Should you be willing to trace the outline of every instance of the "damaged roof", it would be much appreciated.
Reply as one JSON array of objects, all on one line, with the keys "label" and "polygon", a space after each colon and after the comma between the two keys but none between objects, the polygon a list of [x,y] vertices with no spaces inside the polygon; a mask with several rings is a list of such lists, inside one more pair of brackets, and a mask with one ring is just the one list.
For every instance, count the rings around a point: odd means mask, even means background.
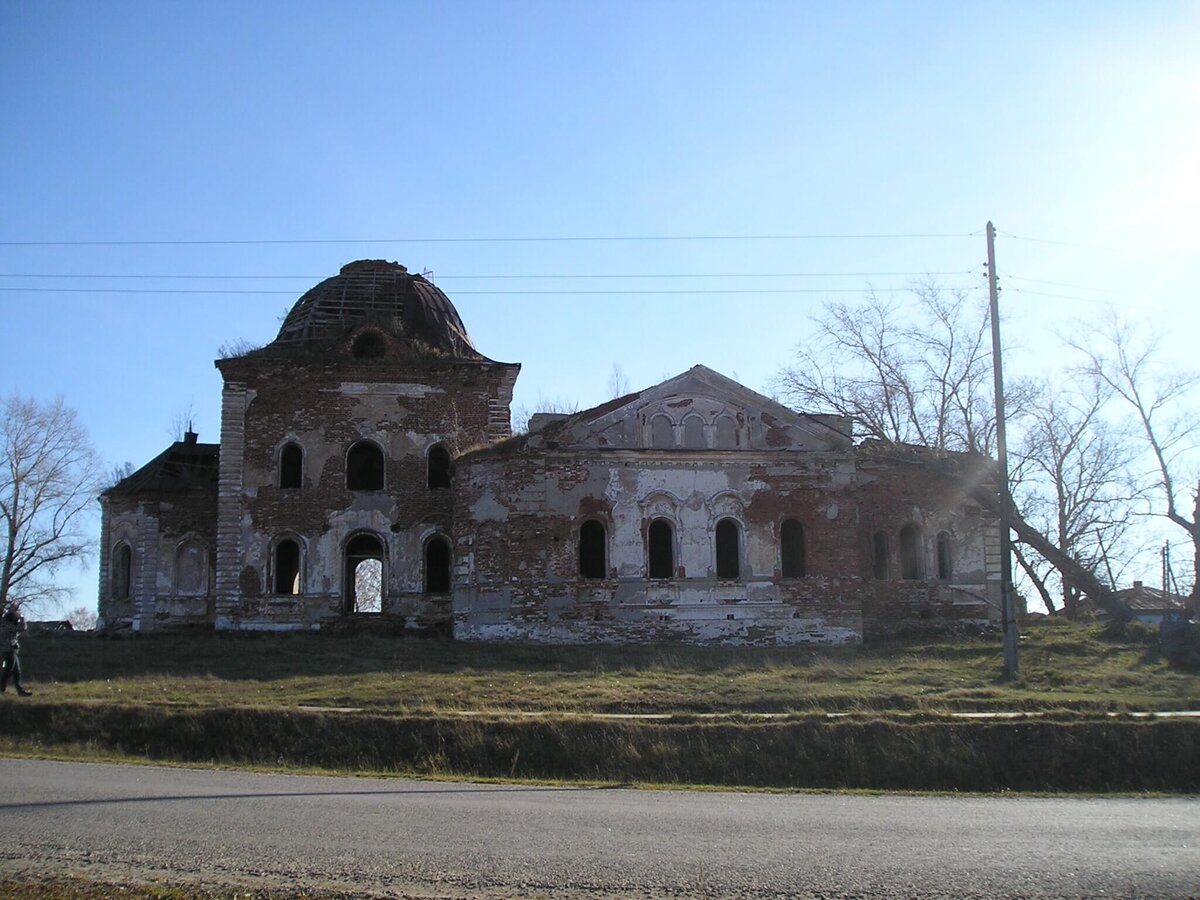
[{"label": "damaged roof", "polygon": [[218,482],[219,456],[220,444],[197,443],[194,433],[189,433],[184,440],[176,442],[144,466],[101,493],[101,496],[126,496],[147,493],[165,493],[204,489],[215,490]]},{"label": "damaged roof", "polygon": [[476,350],[455,307],[443,291],[421,275],[411,273],[400,263],[384,260],[358,260],[342,266],[338,274],[321,282],[302,295],[286,316],[274,343],[283,345],[336,339],[359,324],[372,323],[395,335],[418,341],[453,357],[468,359],[483,359]]}]

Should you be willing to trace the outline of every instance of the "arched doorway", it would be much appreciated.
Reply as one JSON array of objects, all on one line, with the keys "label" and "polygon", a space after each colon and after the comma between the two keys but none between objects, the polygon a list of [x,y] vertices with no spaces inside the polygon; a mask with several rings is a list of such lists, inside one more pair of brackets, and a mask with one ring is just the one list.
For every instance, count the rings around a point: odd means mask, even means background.
[{"label": "arched doorway", "polygon": [[378,613],[382,611],[384,587],[384,549],[379,539],[372,534],[360,534],[351,539],[346,546],[344,571],[345,579],[343,612],[348,613]]}]

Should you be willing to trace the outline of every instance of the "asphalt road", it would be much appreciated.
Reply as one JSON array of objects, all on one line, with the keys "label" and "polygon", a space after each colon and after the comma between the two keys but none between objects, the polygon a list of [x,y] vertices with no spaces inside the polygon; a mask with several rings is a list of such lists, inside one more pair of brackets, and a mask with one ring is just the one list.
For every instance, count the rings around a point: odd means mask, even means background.
[{"label": "asphalt road", "polygon": [[104,878],[334,887],[393,896],[619,896],[860,897],[1200,897],[1200,799],[1080,799],[803,795],[553,788],[433,783],[404,780],[315,777],[0,759],[4,840],[0,844],[0,873],[19,874],[81,872]]}]

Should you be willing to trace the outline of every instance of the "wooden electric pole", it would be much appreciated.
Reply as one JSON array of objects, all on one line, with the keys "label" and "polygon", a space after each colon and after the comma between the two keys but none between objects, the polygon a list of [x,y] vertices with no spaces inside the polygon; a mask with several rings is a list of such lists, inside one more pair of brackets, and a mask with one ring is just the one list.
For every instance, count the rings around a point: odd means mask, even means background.
[{"label": "wooden electric pole", "polygon": [[1001,612],[1004,653],[1003,675],[1007,678],[1014,678],[1018,672],[1018,636],[1012,574],[1011,519],[1012,500],[1009,488],[1009,474],[1007,458],[1004,396],[999,318],[997,273],[995,259],[995,232],[993,224],[989,221],[986,229],[995,398],[1000,512],[1001,574]]}]

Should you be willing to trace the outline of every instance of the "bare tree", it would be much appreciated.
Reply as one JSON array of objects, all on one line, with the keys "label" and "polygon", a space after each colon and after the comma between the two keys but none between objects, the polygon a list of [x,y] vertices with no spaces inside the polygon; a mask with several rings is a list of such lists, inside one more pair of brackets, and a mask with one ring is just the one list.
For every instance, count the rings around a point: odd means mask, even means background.
[{"label": "bare tree", "polygon": [[628,378],[624,372],[622,366],[618,363],[614,362],[609,376],[608,387],[609,399],[615,399],[624,396],[630,392],[630,387]]},{"label": "bare tree", "polygon": [[[1015,462],[1011,471],[1014,496],[1024,518],[1111,589],[1115,587],[1121,570],[1138,551],[1129,538],[1135,515],[1133,506],[1139,494],[1129,475],[1135,454],[1127,435],[1105,421],[1101,414],[1111,393],[1104,384],[1094,380],[1074,390],[1043,388],[1042,401],[1030,408],[1025,418],[1023,438],[1010,458]],[[1049,590],[1056,582],[1063,609],[1073,616],[1083,592],[1076,578],[1058,572],[1032,548],[1017,548],[1016,559],[1052,613],[1056,608]]]},{"label": "bare tree", "polygon": [[168,432],[172,441],[179,441],[183,440],[185,433],[193,430],[193,424],[196,417],[193,400],[189,399],[186,404],[182,404],[172,413],[168,427]]},{"label": "bare tree", "polygon": [[539,413],[553,413],[572,414],[579,411],[579,404],[560,397],[547,398],[541,395],[533,408],[522,405],[512,409],[513,434],[523,434],[528,431],[529,423],[533,415]]},{"label": "bare tree", "polygon": [[[862,306],[830,302],[816,318],[817,336],[797,349],[796,362],[777,373],[773,386],[786,402],[808,411],[832,411],[853,419],[857,435],[892,443],[917,443],[945,452],[957,451],[990,454],[994,451],[996,428],[991,359],[990,326],[986,302],[967,292],[946,292],[929,283],[914,288],[914,304],[905,305],[870,294]],[[1019,539],[1029,546],[1017,557],[1028,565],[1045,560],[1069,582],[1072,591],[1082,590],[1120,619],[1129,615],[1088,560],[1078,560],[1074,554],[1082,545],[1060,547],[1055,527],[1041,528],[1023,518],[1020,509],[1009,506],[1010,522]],[[1010,425],[1036,404],[1037,386],[1028,380],[1009,379],[1006,395]],[[975,485],[971,496],[998,516],[1002,509],[995,489]],[[1035,569],[1031,578],[1048,601],[1046,573]]]},{"label": "bare tree", "polygon": [[100,463],[76,414],[59,399],[47,404],[13,395],[4,400],[0,415],[0,539],[4,542],[0,576],[0,609],[16,604],[35,606],[58,598],[64,591],[49,579],[63,563],[80,558],[93,544],[81,528],[99,483]]},{"label": "bare tree", "polygon": [[[1113,317],[1087,328],[1071,344],[1086,358],[1085,370],[1108,387],[1129,411],[1153,461],[1146,478],[1157,497],[1159,513],[1188,534],[1193,544],[1193,578],[1191,592],[1193,604],[1200,603],[1200,447],[1200,423],[1191,400],[1200,384],[1200,373],[1177,369],[1163,360],[1160,337]],[[1191,490],[1191,517],[1187,513],[1187,492]]]},{"label": "bare tree", "polygon": [[[941,450],[991,453],[995,440],[995,419],[991,393],[991,356],[987,304],[965,291],[945,291],[930,283],[914,286],[915,309],[870,293],[865,304],[828,303],[816,318],[817,336],[797,348],[795,363],[779,371],[773,382],[774,391],[797,408],[834,412],[853,419],[858,435],[895,443],[915,443]],[[1009,393],[1011,415],[1021,410],[1026,386],[1015,380]]]},{"label": "bare tree", "polygon": [[71,624],[73,631],[92,631],[96,628],[98,616],[96,609],[83,606],[74,609],[68,614],[67,619]]},{"label": "bare tree", "polygon": [[122,464],[111,466],[104,487],[111,487],[116,485],[126,478],[133,474],[136,470],[131,462],[127,461]]}]

